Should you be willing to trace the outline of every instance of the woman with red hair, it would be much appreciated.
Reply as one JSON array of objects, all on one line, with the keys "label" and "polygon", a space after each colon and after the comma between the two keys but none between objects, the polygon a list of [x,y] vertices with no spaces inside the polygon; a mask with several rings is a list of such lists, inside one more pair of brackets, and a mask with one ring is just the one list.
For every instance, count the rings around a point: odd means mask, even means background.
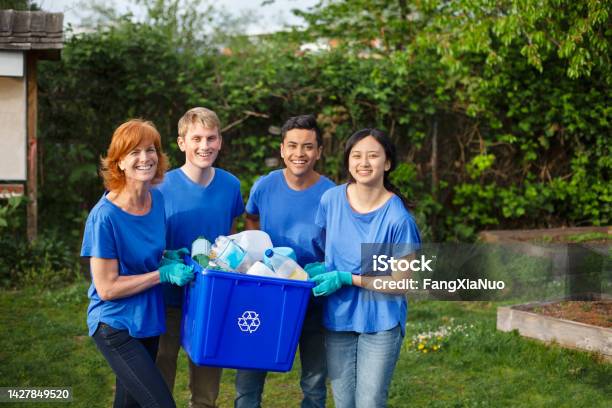
[{"label": "woman with red hair", "polygon": [[90,258],[92,281],[88,294],[90,301],[87,320],[90,335],[116,375],[115,407],[145,406],[150,407],[175,407],[173,398],[155,364],[159,335],[166,331],[163,298],[160,282],[168,282],[183,286],[193,278],[192,268],[176,263],[160,266],[165,244],[165,221],[164,202],[161,193],[151,187],[162,180],[168,166],[167,159],[161,148],[160,135],[151,122],[135,119],[122,124],[114,133],[106,157],[102,159],[101,173],[107,190],[88,216],[85,228],[81,256]]}]

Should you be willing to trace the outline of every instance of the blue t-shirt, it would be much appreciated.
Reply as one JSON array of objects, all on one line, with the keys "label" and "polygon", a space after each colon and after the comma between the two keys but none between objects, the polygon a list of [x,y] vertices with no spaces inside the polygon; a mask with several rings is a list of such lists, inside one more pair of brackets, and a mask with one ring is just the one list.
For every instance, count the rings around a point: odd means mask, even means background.
[{"label": "blue t-shirt", "polygon": [[[165,247],[165,222],[163,197],[159,191],[151,190],[152,205],[149,213],[140,216],[129,214],[108,200],[105,193],[91,211],[86,222],[81,252],[81,257],[92,257],[110,259],[117,259],[120,276],[141,274],[157,270]],[[100,321],[118,329],[127,329],[132,337],[140,338],[156,336],[165,332],[165,318],[162,289],[158,285],[128,297],[105,301],[101,300],[92,281],[88,294],[90,301],[87,321],[90,337],[94,334]]]},{"label": "blue t-shirt", "polygon": [[[202,186],[190,179],[180,168],[168,172],[163,181],[157,188],[163,193],[165,204],[166,226],[166,249],[175,250],[184,247],[190,249],[193,241],[202,236],[212,243],[220,235],[229,235],[234,219],[244,213],[244,205],[240,191],[240,181],[230,173],[215,167],[215,173],[213,178],[207,186]],[[182,302],[182,291],[180,287],[168,284],[163,284],[166,304],[172,306],[180,306]]]},{"label": "blue t-shirt", "polygon": [[[327,270],[347,271],[356,274],[361,274],[361,243],[411,244],[416,245],[420,243],[420,235],[414,219],[404,207],[400,198],[394,195],[380,208],[365,214],[358,213],[351,208],[347,196],[347,183],[328,190],[322,197],[315,223],[326,231],[325,262]],[[372,333],[391,329],[399,324],[403,334],[407,311],[407,304],[405,296],[382,293],[353,286],[345,286],[325,298],[324,323],[325,327],[333,331],[353,331],[361,333]]]},{"label": "blue t-shirt", "polygon": [[314,222],[321,197],[325,191],[336,185],[326,177],[321,176],[318,181],[307,189],[299,191],[291,189],[287,183],[282,170],[275,170],[257,180],[251,190],[249,199],[246,206],[246,213],[260,216],[260,229],[270,235],[273,245],[277,247],[282,246],[290,247],[295,250],[298,263],[303,266],[308,263],[322,261],[324,253],[324,247],[322,231]]}]

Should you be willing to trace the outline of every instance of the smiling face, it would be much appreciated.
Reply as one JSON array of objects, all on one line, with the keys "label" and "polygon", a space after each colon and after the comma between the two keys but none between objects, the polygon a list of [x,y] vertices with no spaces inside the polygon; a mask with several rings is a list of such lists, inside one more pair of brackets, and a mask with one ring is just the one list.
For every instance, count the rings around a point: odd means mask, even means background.
[{"label": "smiling face", "polygon": [[305,177],[310,175],[314,170],[316,162],[321,156],[322,147],[318,146],[315,130],[299,129],[290,129],[286,134],[281,146],[281,155],[288,171],[295,177]]},{"label": "smiling face", "polygon": [[348,168],[351,175],[354,179],[356,183],[371,186],[382,185],[385,171],[389,170],[391,165],[385,154],[383,146],[372,136],[367,136],[354,145],[349,154]]},{"label": "smiling face", "polygon": [[190,125],[185,136],[179,136],[177,140],[180,150],[185,153],[186,159],[186,165],[194,167],[203,170],[209,168],[214,164],[222,145],[222,139],[217,127],[211,128],[204,127],[201,123],[196,122]]},{"label": "smiling face", "polygon": [[153,142],[147,141],[143,141],[138,145],[127,153],[118,163],[118,167],[125,175],[126,182],[132,182],[136,181],[141,182],[149,182],[155,177],[159,158],[158,153]]}]

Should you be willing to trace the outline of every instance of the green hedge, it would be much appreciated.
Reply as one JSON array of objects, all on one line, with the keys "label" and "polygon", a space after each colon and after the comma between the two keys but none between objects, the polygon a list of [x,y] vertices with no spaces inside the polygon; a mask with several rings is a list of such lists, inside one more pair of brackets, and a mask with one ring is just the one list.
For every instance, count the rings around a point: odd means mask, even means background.
[{"label": "green hedge", "polygon": [[[269,134],[269,126],[280,126],[289,115],[315,112],[325,131],[325,156],[320,170],[342,182],[341,153],[344,141],[357,128],[375,126],[388,130],[400,148],[402,163],[393,178],[406,194],[418,202],[417,218],[428,239],[472,239],[478,230],[490,228],[524,228],[569,225],[604,225],[610,223],[610,171],[612,163],[608,144],[612,111],[610,100],[610,2],[547,1],[537,9],[528,2],[446,1],[408,2],[358,0],[358,7],[346,1],[325,3],[302,15],[308,20],[309,29],[256,37],[200,34],[194,23],[153,8],[146,23],[135,23],[125,16],[94,32],[68,35],[61,61],[40,63],[41,203],[42,226],[62,229],[70,239],[78,240],[86,214],[103,191],[95,169],[115,127],[129,117],[143,117],[156,122],[175,166],[182,161],[175,142],[177,120],[186,109],[199,104],[214,109],[229,128],[224,132],[224,147],[219,164],[241,177],[245,198],[255,177],[268,171],[263,159],[277,155],[279,138]],[[330,38],[340,39],[331,50],[305,53],[298,50],[302,43]],[[433,183],[431,160],[434,134],[437,141],[437,183]]]}]

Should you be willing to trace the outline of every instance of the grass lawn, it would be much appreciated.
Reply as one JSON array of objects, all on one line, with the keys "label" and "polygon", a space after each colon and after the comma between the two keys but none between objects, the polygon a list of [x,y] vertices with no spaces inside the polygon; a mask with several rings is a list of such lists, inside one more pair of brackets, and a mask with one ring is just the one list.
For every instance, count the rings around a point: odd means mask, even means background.
[{"label": "grass lawn", "polygon": [[[389,407],[612,407],[612,365],[601,362],[596,355],[568,350],[521,338],[518,334],[497,332],[495,328],[496,304],[483,302],[470,303],[422,301],[410,303],[407,334],[390,392]],[[63,405],[73,407],[111,407],[114,379],[110,369],[88,336],[85,322],[87,284],[81,283],[57,290],[28,289],[17,291],[0,291],[0,386],[72,386],[74,401]],[[299,360],[291,373],[283,374],[273,373],[269,375],[264,396],[264,407],[295,407],[299,405],[301,394],[298,384]],[[181,351],[175,396],[178,407],[186,407],[188,398],[186,357]],[[219,403],[221,407],[232,407],[234,370],[224,370]],[[414,335],[438,330],[426,344],[424,339],[413,342]],[[41,404],[19,403],[18,407],[37,406]],[[433,344],[442,346],[437,352],[430,349]]]}]

